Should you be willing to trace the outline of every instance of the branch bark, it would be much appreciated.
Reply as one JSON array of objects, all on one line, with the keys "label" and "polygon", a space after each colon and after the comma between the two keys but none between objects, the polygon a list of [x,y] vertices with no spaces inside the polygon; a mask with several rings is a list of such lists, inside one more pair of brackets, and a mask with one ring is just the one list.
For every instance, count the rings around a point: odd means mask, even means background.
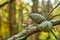
[{"label": "branch bark", "polygon": [[37,29],[39,28],[34,25],[30,26],[30,24],[26,29],[16,35],[15,35],[8,39],[9,40],[24,40],[29,36],[40,31],[41,30]]},{"label": "branch bark", "polygon": [[55,19],[57,20],[51,20],[51,21],[54,27],[55,26],[60,24],[60,19]]}]

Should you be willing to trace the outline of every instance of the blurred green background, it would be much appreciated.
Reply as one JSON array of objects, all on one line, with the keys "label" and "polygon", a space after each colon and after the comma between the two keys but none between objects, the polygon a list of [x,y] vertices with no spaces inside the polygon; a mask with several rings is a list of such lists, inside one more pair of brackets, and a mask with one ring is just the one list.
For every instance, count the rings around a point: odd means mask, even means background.
[{"label": "blurred green background", "polygon": [[[31,20],[30,22],[29,18],[30,20],[29,15],[29,14],[34,13],[38,13],[46,17],[49,12],[60,2],[60,0],[15,0],[14,2],[4,5],[6,6],[0,7],[0,40],[8,40],[6,39],[18,33],[24,29],[29,25],[30,25]],[[54,36],[53,36],[51,32],[47,33],[49,32],[41,32],[39,33],[33,34],[33,35],[27,38],[27,40],[56,40]],[[60,25],[56,25],[54,28],[54,31],[57,37],[60,38]],[[51,16],[53,16],[59,14],[60,14],[60,6],[58,7],[52,12]],[[0,4],[2,4],[8,0],[0,0]],[[55,19],[60,18],[60,16],[56,16],[58,17],[52,18]],[[37,19],[37,21],[38,21],[38,20]]]}]

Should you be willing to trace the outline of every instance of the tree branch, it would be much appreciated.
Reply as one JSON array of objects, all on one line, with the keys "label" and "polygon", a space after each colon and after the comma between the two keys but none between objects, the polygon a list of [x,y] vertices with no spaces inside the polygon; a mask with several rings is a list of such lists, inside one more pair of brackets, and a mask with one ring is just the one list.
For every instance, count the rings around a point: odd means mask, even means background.
[{"label": "tree branch", "polygon": [[58,14],[56,15],[51,17],[47,20],[50,20],[55,17],[60,16],[60,14]]},{"label": "tree branch", "polygon": [[56,39],[56,40],[60,40],[59,39],[53,31],[52,29],[51,32]]},{"label": "tree branch", "polygon": [[52,22],[53,26],[59,25],[60,23],[60,19],[55,19],[57,20],[49,20]]},{"label": "tree branch", "polygon": [[[29,26],[24,30],[16,35],[15,35],[8,39],[9,40],[24,40],[29,36],[35,33],[40,32],[40,31],[39,27],[37,27],[34,25],[30,26]],[[50,22],[51,22],[53,26],[60,24],[60,19],[55,19],[57,20],[50,20]],[[43,26],[42,23],[41,25]]]},{"label": "tree branch", "polygon": [[10,0],[7,1],[2,4],[0,4],[0,8],[4,6],[9,3],[11,3],[15,0],[12,0],[8,1]]},{"label": "tree branch", "polygon": [[59,2],[49,13],[46,19],[50,19],[49,18],[51,14],[60,4]]},{"label": "tree branch", "polygon": [[40,30],[34,25],[30,26],[30,24],[26,29],[16,35],[15,35],[8,39],[9,40],[26,40],[27,37],[35,33],[40,32]]}]

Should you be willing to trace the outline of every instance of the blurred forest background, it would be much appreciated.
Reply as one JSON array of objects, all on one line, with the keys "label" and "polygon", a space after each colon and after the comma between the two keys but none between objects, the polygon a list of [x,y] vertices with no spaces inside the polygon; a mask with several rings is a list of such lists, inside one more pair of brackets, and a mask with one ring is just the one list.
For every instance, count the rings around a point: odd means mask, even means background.
[{"label": "blurred forest background", "polygon": [[[18,33],[23,30],[29,25],[31,21],[29,17],[29,14],[34,13],[39,13],[45,16],[46,18],[47,15],[52,9],[53,8],[60,2],[60,0],[15,0],[14,2],[6,4],[5,6],[1,7],[0,8],[0,40],[8,40],[6,39]],[[50,33],[46,32],[41,32],[39,33],[33,34],[33,35],[27,38],[27,40],[56,40],[54,36]],[[55,30],[54,31],[58,38],[60,38],[60,25],[58,25],[54,28]],[[60,6],[58,7],[52,12],[51,16],[53,16],[59,14],[60,14]],[[0,4],[2,4],[8,0],[0,0]],[[58,17],[52,18],[55,19],[60,18],[60,16],[56,16]],[[37,19],[37,21],[38,21],[38,20]]]}]

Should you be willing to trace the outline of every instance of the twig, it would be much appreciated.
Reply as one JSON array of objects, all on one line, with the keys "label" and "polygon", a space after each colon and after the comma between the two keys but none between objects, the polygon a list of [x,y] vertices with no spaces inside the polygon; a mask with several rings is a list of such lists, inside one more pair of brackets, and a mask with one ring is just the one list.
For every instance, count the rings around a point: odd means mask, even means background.
[{"label": "twig", "polygon": [[60,16],[60,14],[58,14],[56,15],[51,17],[47,20],[50,20],[55,17]]},{"label": "twig", "polygon": [[49,19],[49,18],[51,14],[60,4],[59,2],[48,14],[47,18],[45,19]]},{"label": "twig", "polygon": [[52,22],[53,26],[59,25],[60,23],[60,19],[56,19],[54,20],[49,20]]},{"label": "twig", "polygon": [[54,33],[52,29],[51,32],[56,39],[57,40],[59,40],[55,33]]},{"label": "twig", "polygon": [[2,4],[0,4],[0,8],[4,6],[9,3],[11,3],[15,0],[9,0],[11,1],[7,1]]}]

